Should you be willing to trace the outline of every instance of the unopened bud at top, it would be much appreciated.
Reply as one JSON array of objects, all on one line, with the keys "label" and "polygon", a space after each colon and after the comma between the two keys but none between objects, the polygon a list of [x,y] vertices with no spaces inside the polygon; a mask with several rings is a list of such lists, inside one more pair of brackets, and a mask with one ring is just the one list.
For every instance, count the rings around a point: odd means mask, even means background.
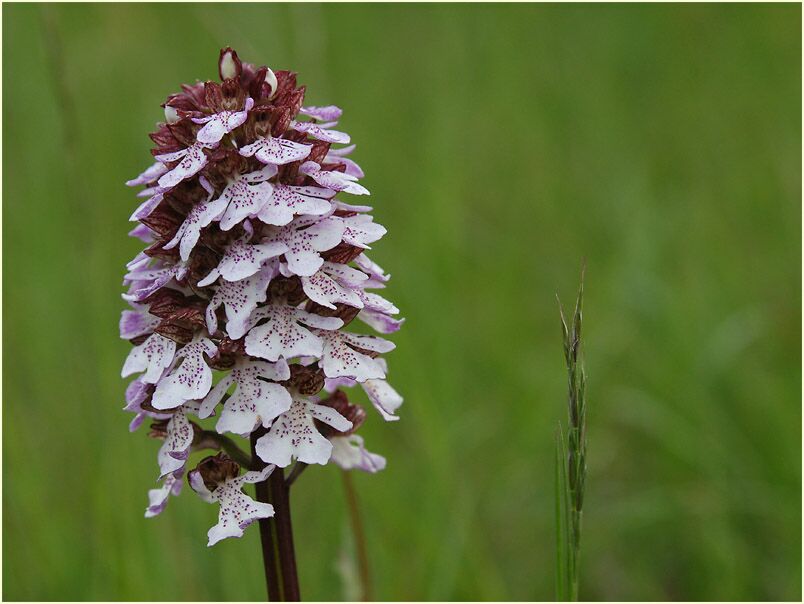
[{"label": "unopened bud at top", "polygon": [[221,52],[219,62],[219,73],[221,80],[231,79],[240,77],[242,70],[242,64],[234,50],[226,46]]},{"label": "unopened bud at top", "polygon": [[177,110],[169,105],[165,105],[165,119],[168,124],[173,124],[179,121],[180,117]]},{"label": "unopened bud at top", "polygon": [[278,86],[278,82],[274,73],[270,68],[266,68],[267,70],[265,77],[265,83],[271,87],[271,93],[268,99],[273,99],[276,95]]}]

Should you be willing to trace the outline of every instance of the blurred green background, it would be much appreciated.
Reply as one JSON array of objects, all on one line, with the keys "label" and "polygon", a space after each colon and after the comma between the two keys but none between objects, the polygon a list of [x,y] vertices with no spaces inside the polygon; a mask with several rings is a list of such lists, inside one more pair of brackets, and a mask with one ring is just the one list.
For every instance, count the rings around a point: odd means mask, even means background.
[{"label": "blurred green background", "polygon": [[[205,534],[217,511],[187,490],[158,519],[145,521],[146,490],[155,484],[157,442],[128,432],[119,370],[130,346],[117,336],[123,266],[141,246],[126,237],[129,215],[138,202],[123,182],[150,164],[148,133],[163,114],[158,104],[181,83],[216,77],[218,49],[229,43],[248,61],[298,71],[310,104],[336,103],[346,109],[341,124],[355,139],[378,221],[390,229],[371,256],[394,275],[388,293],[408,319],[390,356],[391,381],[406,398],[400,423],[384,424],[373,412],[363,430],[371,449],[389,457],[385,473],[356,476],[378,599],[553,599],[553,440],[557,421],[565,417],[565,379],[555,293],[572,302],[583,257],[587,262],[586,337],[589,380],[589,478],[583,539],[582,599],[801,599],[801,7],[788,5],[37,5],[3,5],[3,561],[3,599],[254,600],[265,598],[257,529],[207,550]],[[339,600],[350,593],[339,569],[349,537],[339,472],[331,467],[308,470],[294,488],[294,515],[303,597]]]}]

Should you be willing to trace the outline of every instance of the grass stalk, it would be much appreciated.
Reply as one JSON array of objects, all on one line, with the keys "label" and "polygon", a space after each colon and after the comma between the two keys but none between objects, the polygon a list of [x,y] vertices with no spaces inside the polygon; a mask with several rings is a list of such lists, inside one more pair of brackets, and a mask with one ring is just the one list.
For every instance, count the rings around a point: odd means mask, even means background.
[{"label": "grass stalk", "polygon": [[557,517],[556,580],[556,595],[559,600],[577,601],[579,589],[579,564],[586,467],[587,438],[586,431],[586,376],[581,346],[582,311],[584,272],[582,271],[579,291],[571,321],[568,323],[559,299],[559,309],[561,320],[565,361],[567,368],[568,390],[568,422],[565,436],[559,423],[556,453],[556,513]]}]

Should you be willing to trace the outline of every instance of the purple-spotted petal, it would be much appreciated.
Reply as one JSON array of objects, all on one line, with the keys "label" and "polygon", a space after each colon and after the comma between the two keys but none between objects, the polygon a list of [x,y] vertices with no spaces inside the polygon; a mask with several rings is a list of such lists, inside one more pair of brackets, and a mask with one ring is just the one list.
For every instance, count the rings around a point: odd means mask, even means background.
[{"label": "purple-spotted petal", "polygon": [[226,327],[227,334],[231,339],[236,340],[244,336],[247,330],[247,320],[258,304],[265,301],[267,296],[267,288],[270,282],[277,274],[277,262],[270,262],[265,265],[255,274],[245,279],[233,282],[221,280],[211,300],[206,312],[206,319],[208,331],[213,334],[217,331],[218,323],[216,311],[219,306],[224,305],[227,322]]},{"label": "purple-spotted petal", "polygon": [[350,136],[346,133],[325,128],[321,125],[310,122],[304,122],[292,121],[290,125],[296,131],[307,134],[318,140],[333,143],[345,144],[350,142]]},{"label": "purple-spotted petal", "polygon": [[318,432],[314,420],[322,421],[339,431],[346,431],[352,427],[352,423],[330,407],[316,404],[313,400],[295,393],[290,409],[275,420],[269,432],[258,440],[256,446],[256,454],[266,462],[285,468],[294,457],[303,463],[314,464],[326,464],[329,460],[333,444]]},{"label": "purple-spotted petal", "polygon": [[250,319],[252,324],[267,318],[265,323],[251,329],[245,339],[245,347],[248,354],[271,361],[276,361],[280,358],[288,359],[297,356],[320,356],[322,351],[321,339],[299,324],[319,328],[323,334],[328,330],[337,329],[343,325],[342,320],[332,317],[323,317],[287,305],[270,305],[256,310]]},{"label": "purple-spotted petal", "polygon": [[369,244],[375,242],[385,235],[386,231],[385,227],[373,222],[373,217],[365,214],[358,214],[341,219],[344,225],[343,241],[352,245],[365,249],[369,249]]},{"label": "purple-spotted petal", "polygon": [[223,395],[232,383],[236,384],[235,390],[225,403],[216,427],[219,433],[229,432],[237,434],[248,434],[259,424],[269,428],[272,421],[291,407],[291,397],[287,390],[278,383],[263,381],[268,380],[280,381],[289,379],[290,371],[286,362],[281,361],[275,365],[264,361],[254,361],[240,358],[229,375],[215,386],[202,404],[202,414],[206,415],[222,399]]},{"label": "purple-spotted petal", "polygon": [[386,421],[395,421],[400,418],[394,413],[403,404],[403,398],[389,385],[387,381],[380,379],[372,379],[366,381],[361,385],[366,393],[369,399],[377,410]]},{"label": "purple-spotted petal", "polygon": [[279,228],[262,241],[265,243],[282,242],[289,248],[285,253],[287,265],[292,274],[303,276],[311,276],[324,264],[319,252],[331,249],[340,243],[345,226],[339,218],[331,216],[317,221],[313,218],[303,217],[297,218],[289,224]]},{"label": "purple-spotted petal", "polygon": [[157,161],[135,178],[127,181],[126,186],[136,186],[150,184],[156,182],[158,178],[167,172],[168,168],[162,162]]},{"label": "purple-spotted petal", "polygon": [[282,165],[295,161],[301,160],[307,157],[312,149],[312,145],[305,144],[280,138],[268,137],[256,139],[257,141],[243,147],[239,150],[240,155],[247,157],[255,156],[261,162],[265,164]]},{"label": "purple-spotted petal", "polygon": [[152,384],[157,382],[162,376],[166,368],[172,364],[176,349],[175,342],[159,334],[152,334],[146,341],[131,350],[122,369],[121,376],[126,377],[134,373],[145,372],[140,379],[146,383]]},{"label": "purple-spotted petal", "polygon": [[227,231],[247,218],[256,216],[273,195],[274,186],[266,180],[275,175],[277,168],[272,165],[267,165],[262,170],[240,176],[226,186],[219,199],[226,200],[227,207],[220,219],[221,230]]},{"label": "purple-spotted petal", "polygon": [[201,229],[206,227],[214,221],[220,219],[227,206],[227,200],[220,198],[211,201],[211,195],[206,200],[194,205],[170,242],[164,245],[164,249],[171,249],[178,244],[182,261],[187,261],[200,236]]},{"label": "purple-spotted petal", "polygon": [[251,276],[258,272],[266,260],[279,256],[287,250],[287,245],[276,241],[263,244],[253,244],[247,243],[248,235],[232,243],[225,252],[217,268],[219,275],[228,281],[238,281]]},{"label": "purple-spotted petal", "polygon": [[146,334],[152,333],[154,329],[162,320],[150,314],[145,306],[134,305],[135,310],[123,310],[119,324],[120,338],[129,340]]},{"label": "purple-spotted petal", "polygon": [[357,382],[363,382],[369,379],[380,379],[385,377],[385,370],[379,361],[355,349],[357,348],[375,352],[388,352],[395,347],[394,343],[372,336],[366,336],[340,331],[316,331],[323,342],[323,352],[320,363],[327,377],[337,377],[342,376],[354,378]]},{"label": "purple-spotted petal", "polygon": [[196,136],[198,142],[207,145],[213,145],[219,143],[224,136],[243,124],[248,119],[248,113],[254,105],[253,99],[247,98],[244,111],[222,111],[212,116],[208,116],[203,118],[193,118],[192,121],[199,124],[206,124],[198,132]]},{"label": "purple-spotted petal", "polygon": [[342,109],[333,105],[327,106],[315,106],[303,107],[300,109],[300,113],[309,117],[323,121],[334,121],[339,119],[342,114]]},{"label": "purple-spotted petal", "polygon": [[332,203],[327,200],[334,196],[336,192],[325,188],[292,186],[279,184],[274,187],[273,195],[265,204],[256,216],[264,223],[279,226],[283,226],[291,222],[295,215],[323,215],[331,211]]},{"label": "purple-spotted petal", "polygon": [[179,350],[175,357],[183,359],[180,365],[159,381],[155,390],[152,401],[153,407],[161,410],[174,408],[190,400],[200,400],[206,396],[212,385],[212,372],[203,355],[214,356],[217,352],[217,347],[208,339],[199,335],[191,342]]},{"label": "purple-spotted petal", "polygon": [[301,173],[309,176],[321,186],[335,190],[358,195],[370,195],[369,191],[364,187],[356,182],[356,177],[342,172],[321,170],[319,164],[309,161],[302,164],[299,169]]},{"label": "purple-spotted petal", "polygon": [[196,142],[188,148],[176,153],[159,156],[155,158],[160,161],[175,161],[181,158],[178,164],[170,171],[160,177],[157,184],[163,189],[168,189],[178,184],[182,181],[195,175],[207,164],[208,158],[203,150],[209,146],[200,142]]},{"label": "purple-spotted petal", "polygon": [[[193,428],[186,415],[186,411],[191,409],[184,405],[176,409],[166,427],[166,437],[158,453],[158,462],[160,469],[160,478],[178,471],[183,471],[193,440]],[[197,410],[197,405],[191,408]]]},{"label": "purple-spotted petal", "polygon": [[263,482],[275,468],[270,465],[260,471],[247,472],[239,477],[228,479],[211,492],[204,486],[196,471],[191,472],[191,485],[205,500],[220,503],[218,523],[208,531],[208,546],[213,546],[222,539],[232,537],[237,538],[242,537],[244,529],[256,520],[273,516],[274,512],[271,504],[257,502],[242,492],[242,486],[246,483]]},{"label": "purple-spotted petal", "polygon": [[333,446],[332,450],[331,461],[335,463],[343,469],[346,470],[356,469],[371,473],[375,473],[384,469],[386,465],[386,459],[378,454],[371,453],[365,448],[363,438],[357,434],[353,434],[345,437],[341,436],[335,436],[330,439]]},{"label": "purple-spotted petal", "polygon": [[183,483],[183,477],[181,472],[167,475],[159,488],[149,490],[148,494],[149,504],[145,512],[145,517],[150,518],[159,514],[164,510],[171,495],[178,496],[181,490]]},{"label": "purple-spotted petal", "polygon": [[367,278],[366,274],[341,264],[324,262],[321,269],[313,275],[308,277],[301,277],[302,288],[310,299],[319,304],[332,309],[336,308],[335,304],[341,302],[357,308],[363,308],[363,303],[360,297],[360,290],[355,290],[359,283]]}]

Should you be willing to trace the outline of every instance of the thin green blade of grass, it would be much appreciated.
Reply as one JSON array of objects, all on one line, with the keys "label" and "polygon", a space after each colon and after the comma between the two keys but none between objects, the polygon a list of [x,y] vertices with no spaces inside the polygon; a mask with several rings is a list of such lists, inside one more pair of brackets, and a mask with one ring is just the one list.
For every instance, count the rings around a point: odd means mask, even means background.
[{"label": "thin green blade of grass", "polygon": [[566,457],[566,447],[564,441],[561,425],[559,421],[556,437],[555,480],[556,545],[556,601],[567,601],[569,593],[569,577],[568,568],[570,543],[569,538],[568,507],[568,491],[565,461]]}]

